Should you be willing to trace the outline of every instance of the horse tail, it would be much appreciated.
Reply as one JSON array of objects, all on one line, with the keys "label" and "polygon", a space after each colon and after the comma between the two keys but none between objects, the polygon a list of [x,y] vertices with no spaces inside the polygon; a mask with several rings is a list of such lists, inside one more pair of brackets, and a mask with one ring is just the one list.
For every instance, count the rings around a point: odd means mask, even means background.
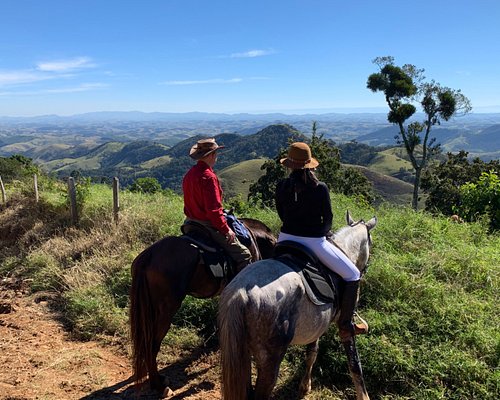
[{"label": "horse tail", "polygon": [[130,307],[129,311],[130,331],[132,346],[132,361],[134,381],[137,383],[144,381],[147,375],[149,365],[153,362],[152,345],[154,337],[155,316],[146,277],[146,268],[149,264],[151,257],[151,253],[147,249],[136,257],[132,264],[132,283],[130,291]]},{"label": "horse tail", "polygon": [[225,400],[242,400],[248,397],[251,381],[251,358],[247,343],[244,315],[245,298],[239,292],[235,293],[229,289],[227,287],[220,298],[218,319],[222,377],[222,398]]}]

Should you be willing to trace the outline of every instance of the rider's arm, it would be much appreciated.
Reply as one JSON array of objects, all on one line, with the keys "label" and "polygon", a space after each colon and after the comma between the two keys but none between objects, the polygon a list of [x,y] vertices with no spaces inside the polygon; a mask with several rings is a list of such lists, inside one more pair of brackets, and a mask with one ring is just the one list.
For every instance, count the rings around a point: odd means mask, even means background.
[{"label": "rider's arm", "polygon": [[220,187],[216,176],[204,176],[201,181],[203,197],[205,205],[205,209],[207,213],[206,217],[219,232],[225,236],[229,233],[229,228],[223,214],[222,200]]}]

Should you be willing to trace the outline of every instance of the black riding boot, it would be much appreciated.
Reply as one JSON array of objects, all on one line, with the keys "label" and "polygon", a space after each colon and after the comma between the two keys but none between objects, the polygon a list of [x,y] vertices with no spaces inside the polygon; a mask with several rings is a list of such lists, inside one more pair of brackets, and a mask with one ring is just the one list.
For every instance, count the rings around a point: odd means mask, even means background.
[{"label": "black riding boot", "polygon": [[357,304],[359,292],[359,287],[360,281],[355,281],[345,282],[343,294],[340,307],[340,314],[338,320],[339,335],[342,342],[348,341],[352,336],[359,334],[363,334],[368,332],[368,325],[363,320],[363,323],[354,325],[352,320]]}]

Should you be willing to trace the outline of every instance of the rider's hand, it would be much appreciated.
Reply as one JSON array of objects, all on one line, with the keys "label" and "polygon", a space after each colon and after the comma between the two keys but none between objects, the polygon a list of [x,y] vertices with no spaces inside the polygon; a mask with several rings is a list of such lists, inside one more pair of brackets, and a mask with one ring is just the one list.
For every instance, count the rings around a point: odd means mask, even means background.
[{"label": "rider's hand", "polygon": [[233,230],[229,228],[229,231],[225,236],[228,243],[233,243],[235,239],[236,236]]}]

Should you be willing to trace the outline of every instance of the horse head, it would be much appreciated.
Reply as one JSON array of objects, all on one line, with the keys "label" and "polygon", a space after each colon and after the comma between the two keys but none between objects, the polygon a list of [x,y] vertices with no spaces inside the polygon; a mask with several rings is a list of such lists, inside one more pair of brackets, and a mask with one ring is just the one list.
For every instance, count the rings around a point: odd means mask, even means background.
[{"label": "horse head", "polygon": [[340,229],[331,239],[349,258],[356,266],[363,275],[366,270],[372,242],[370,232],[377,224],[377,219],[375,216],[366,222],[364,220],[354,221],[347,209],[346,218],[347,226]]}]

